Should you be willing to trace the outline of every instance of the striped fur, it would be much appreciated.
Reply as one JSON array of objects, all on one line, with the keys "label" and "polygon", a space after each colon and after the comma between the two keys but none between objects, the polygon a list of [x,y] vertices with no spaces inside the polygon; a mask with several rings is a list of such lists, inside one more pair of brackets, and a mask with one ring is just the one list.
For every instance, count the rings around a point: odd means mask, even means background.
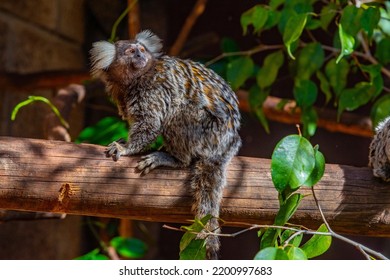
[{"label": "striped fur", "polygon": [[376,133],[370,145],[369,150],[369,165],[373,170],[374,177],[378,177],[387,182],[390,182],[390,117],[386,118],[386,119],[379,123],[375,130]]}]

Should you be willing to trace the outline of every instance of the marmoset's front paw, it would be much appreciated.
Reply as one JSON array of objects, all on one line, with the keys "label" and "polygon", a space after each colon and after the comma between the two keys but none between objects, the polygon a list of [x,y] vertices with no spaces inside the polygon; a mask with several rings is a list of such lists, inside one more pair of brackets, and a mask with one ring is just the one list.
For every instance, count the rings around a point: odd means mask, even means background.
[{"label": "marmoset's front paw", "polygon": [[120,139],[116,141],[115,141],[108,145],[105,151],[106,158],[107,157],[112,157],[114,161],[117,161],[121,156],[126,155],[128,154],[128,150],[125,145],[126,145],[126,141],[124,139]]}]

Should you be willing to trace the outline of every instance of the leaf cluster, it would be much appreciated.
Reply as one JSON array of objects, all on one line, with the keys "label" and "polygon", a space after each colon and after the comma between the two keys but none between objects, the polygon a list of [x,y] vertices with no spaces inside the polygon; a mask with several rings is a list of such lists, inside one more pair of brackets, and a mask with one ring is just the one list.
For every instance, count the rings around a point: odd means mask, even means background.
[{"label": "leaf cluster", "polygon": [[[147,250],[147,245],[142,241],[138,239],[134,238],[129,238],[118,236],[111,239],[110,244],[114,249],[119,256],[129,259],[137,259],[142,258],[145,254]],[[97,248],[79,257],[75,258],[77,260],[106,260],[110,259],[101,249]]]},{"label": "leaf cluster", "polygon": [[[281,140],[276,146],[273,153],[271,163],[271,174],[274,185],[278,192],[280,208],[275,218],[274,223],[275,226],[282,226],[286,225],[297,209],[304,196],[298,192],[301,186],[310,187],[314,186],[323,176],[325,167],[325,159],[322,153],[319,151],[318,146],[313,147],[308,140],[300,135],[289,135]],[[292,227],[294,228],[284,230],[277,228],[270,228],[259,231],[260,240],[260,251],[256,254],[255,259],[306,259],[313,258],[322,254],[328,249],[331,243],[331,237],[326,235],[313,235],[307,242],[302,245],[303,230],[299,227]],[[328,232],[326,225],[322,224],[316,232]]]},{"label": "leaf cluster", "polygon": [[[337,108],[338,120],[344,111],[353,111],[367,104],[371,105],[371,116],[374,126],[390,113],[388,88],[384,88],[383,76],[390,78],[390,71],[386,68],[390,62],[390,4],[381,2],[366,2],[358,6],[353,5],[354,1],[293,0],[289,1],[272,0],[265,4],[258,4],[243,13],[240,20],[244,37],[251,33],[259,37],[261,44],[248,51],[240,51],[238,45],[226,39],[222,44],[225,60],[219,64],[226,64],[222,71],[234,90],[241,88],[248,88],[250,95],[249,100],[252,110],[268,132],[269,128],[262,109],[263,103],[280,77],[287,71],[293,82],[291,98],[295,99],[297,108],[301,109],[301,122],[303,126],[303,136],[308,137],[314,135],[317,127],[318,115],[314,104],[332,105]],[[280,44],[274,45],[263,44],[271,33],[273,37],[278,36]],[[254,56],[260,51],[268,52],[260,64]]]},{"label": "leaf cluster", "polygon": [[[131,237],[126,237],[118,236],[117,225],[118,227],[116,220],[112,220],[107,223],[91,220],[93,219],[87,216],[87,224],[92,234],[96,239],[99,243],[100,246],[85,254],[74,259],[77,260],[103,260],[124,258],[127,259],[139,259],[145,256],[148,249],[148,247],[146,243],[139,239]],[[104,231],[107,235],[105,236],[110,236],[110,240],[108,242],[101,239],[101,235],[98,233],[97,228]]]}]

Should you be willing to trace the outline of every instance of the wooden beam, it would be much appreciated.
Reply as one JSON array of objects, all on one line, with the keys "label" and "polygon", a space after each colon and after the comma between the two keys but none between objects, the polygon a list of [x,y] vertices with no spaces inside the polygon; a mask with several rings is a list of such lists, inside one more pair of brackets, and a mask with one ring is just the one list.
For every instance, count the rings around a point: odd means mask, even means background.
[{"label": "wooden beam", "polygon": [[89,73],[85,71],[67,71],[63,72],[51,72],[31,74],[24,75],[14,74],[8,74],[0,73],[0,88],[21,91],[26,91],[42,89],[55,89],[68,86],[70,84],[78,84],[91,79]]},{"label": "wooden beam", "polygon": [[[335,132],[368,138],[373,137],[372,123],[369,117],[362,116],[349,112],[345,112],[341,115],[339,123],[337,120],[337,113],[334,109],[322,108],[316,108],[319,117],[317,126],[331,132]],[[301,113],[300,109],[296,107],[296,102],[293,100],[285,100],[286,104],[281,108],[277,105],[284,100],[280,98],[272,96],[268,96],[263,104],[263,110],[266,117],[270,120],[282,123],[291,124],[296,124],[301,122]],[[236,92],[239,99],[240,105],[240,109],[244,111],[250,112],[251,110],[248,100],[248,92],[244,90],[239,90]]]},{"label": "wooden beam", "polygon": [[[58,141],[38,140],[18,138],[0,137],[0,209],[35,211],[136,219],[140,220],[183,223],[192,218],[191,207],[191,197],[188,185],[189,170],[185,169],[176,170],[165,168],[156,169],[146,176],[141,176],[135,169],[139,157],[126,157],[114,162],[103,155],[104,147],[85,144],[80,145]],[[323,179],[315,188],[317,196],[325,214],[333,229],[341,233],[381,236],[390,236],[390,186],[372,177],[370,168],[328,164]],[[272,183],[270,172],[270,160],[266,159],[243,157],[236,157],[229,166],[227,184],[225,189],[220,218],[230,222],[244,222],[258,224],[271,224],[279,207],[277,195]],[[305,197],[291,222],[314,228],[322,222],[313,199],[310,195]],[[310,190],[302,188],[303,193],[310,194]]]},{"label": "wooden beam", "polygon": [[[0,88],[22,90],[53,89],[67,86],[72,83],[82,83],[83,81],[91,79],[87,72],[54,72],[50,73],[42,73],[27,75],[22,75],[0,74]],[[319,116],[318,126],[332,132],[336,132],[363,137],[373,137],[372,123],[368,117],[362,116],[349,112],[344,112],[341,116],[340,122],[337,122],[337,111],[325,108],[316,108]],[[283,108],[279,110],[278,104],[283,100],[277,97],[268,96],[263,105],[263,109],[266,117],[273,121],[284,123],[293,124],[300,123],[300,111],[296,108],[294,100],[289,100]],[[248,92],[244,90],[238,90],[237,93],[240,103],[240,109],[247,112],[251,111],[248,101]]]}]

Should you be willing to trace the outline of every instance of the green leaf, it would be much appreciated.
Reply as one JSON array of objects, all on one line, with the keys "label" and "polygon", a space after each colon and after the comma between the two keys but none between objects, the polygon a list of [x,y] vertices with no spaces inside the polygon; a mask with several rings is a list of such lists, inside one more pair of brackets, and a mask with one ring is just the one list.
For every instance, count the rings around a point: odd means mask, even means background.
[{"label": "green leaf", "polygon": [[[280,244],[284,244],[287,239],[292,235],[296,233],[296,231],[290,230],[284,230],[281,236],[280,243]],[[292,245],[296,247],[300,246],[301,240],[302,242],[303,234],[300,234],[296,236],[291,240],[290,240],[288,244]]]},{"label": "green leaf", "polygon": [[253,75],[254,67],[254,63],[252,59],[248,56],[243,56],[245,57],[240,57],[235,59],[228,63],[227,70],[227,78],[230,83],[234,91],[244,84],[247,79]]},{"label": "green leaf", "polygon": [[341,113],[345,110],[352,111],[369,102],[375,92],[375,87],[366,82],[361,82],[356,84],[354,88],[344,89],[340,96],[338,107],[338,114],[337,118],[340,119]]},{"label": "green leaf", "polygon": [[105,255],[101,254],[99,249],[97,248],[86,254],[75,258],[75,260],[109,260],[109,258]]},{"label": "green leaf", "polygon": [[276,105],[276,109],[279,110],[283,110],[283,108],[291,101],[288,99],[281,99]]},{"label": "green leaf", "polygon": [[297,78],[301,80],[309,80],[312,75],[319,69],[322,67],[324,60],[324,52],[321,46],[321,44],[317,43],[309,43],[301,50],[297,58]]},{"label": "green leaf", "polygon": [[[281,10],[278,25],[278,29],[280,33],[280,34],[284,34],[284,33],[286,29],[287,23],[290,18],[297,15],[297,12],[290,8],[286,8],[285,6],[285,8]],[[285,4],[287,4],[286,2]]]},{"label": "green leaf", "polygon": [[291,51],[291,44],[298,40],[305,26],[307,19],[307,15],[305,14],[297,14],[299,15],[295,15],[288,19],[283,34],[283,41],[287,49],[287,51],[289,55],[292,59],[295,59]]},{"label": "green leaf", "polygon": [[341,60],[337,65],[335,59],[331,59],[327,64],[325,68],[325,73],[336,95],[338,98],[342,91],[345,87],[347,83],[347,77],[350,69],[349,64],[346,60]]},{"label": "green leaf", "polygon": [[128,131],[127,124],[123,121],[116,117],[108,117],[101,119],[98,123],[93,126],[88,127],[83,130],[79,135],[75,142],[77,143],[81,143],[85,142],[95,144],[106,145],[121,138],[127,139],[128,135]]},{"label": "green leaf", "polygon": [[386,37],[385,38],[381,40],[378,44],[376,48],[375,57],[380,61],[382,65],[386,65],[386,64],[390,63],[390,38]]},{"label": "green leaf", "polygon": [[283,52],[281,51],[277,51],[268,55],[265,59],[263,65],[260,69],[257,74],[257,83],[259,87],[263,89],[272,85],[276,79],[278,72],[280,68],[283,64],[284,60]]},{"label": "green leaf", "polygon": [[313,186],[320,181],[323,176],[325,169],[325,158],[323,154],[317,149],[315,149],[315,166],[312,172],[307,180],[303,185],[306,186],[311,187]]},{"label": "green leaf", "polygon": [[221,48],[224,53],[235,52],[239,51],[240,50],[238,45],[236,41],[231,38],[225,37],[221,39]]},{"label": "green leaf", "polygon": [[249,91],[249,98],[248,100],[252,111],[253,111],[265,130],[268,134],[270,132],[268,122],[263,110],[263,104],[269,94],[269,93],[268,89],[267,91],[263,90],[256,85],[253,85]]},{"label": "green leaf", "polygon": [[358,8],[353,5],[347,5],[342,12],[342,15],[340,21],[340,25],[342,25],[345,33],[352,37],[355,37],[362,26],[361,20],[364,12],[364,8]]},{"label": "green leaf", "polygon": [[332,97],[332,93],[330,88],[330,84],[325,75],[321,71],[317,71],[316,74],[316,76],[320,82],[320,86],[321,92],[323,92],[325,95],[325,105],[328,104]]},{"label": "green leaf", "polygon": [[271,167],[271,172],[272,180],[276,189],[281,192],[288,187],[295,189],[302,185],[309,177],[315,165],[314,152],[313,147],[307,139],[298,135],[289,135],[281,140],[276,146],[272,154]]},{"label": "green leaf", "polygon": [[310,80],[298,80],[295,84],[293,91],[294,97],[296,101],[298,106],[302,108],[307,108],[312,106],[315,102],[317,98],[318,92],[318,90],[316,84]]},{"label": "green leaf", "polygon": [[322,8],[320,16],[321,26],[323,30],[328,31],[328,27],[331,22],[336,15],[338,11],[337,10],[337,5],[333,3],[328,3],[330,4],[326,5]]},{"label": "green leaf", "polygon": [[387,117],[390,116],[390,95],[388,94],[387,94],[378,99],[374,104],[371,109],[371,113],[370,115],[372,122],[372,126],[373,128],[377,127],[378,124]]},{"label": "green leaf", "polygon": [[288,260],[288,257],[286,253],[282,249],[273,247],[269,247],[262,250],[261,250],[255,255],[254,260]]},{"label": "green leaf", "polygon": [[228,62],[235,58],[233,57],[235,56],[230,56],[225,59],[221,60],[220,60],[208,66],[211,69],[219,75],[226,80],[227,80],[226,75]]},{"label": "green leaf", "polygon": [[265,23],[262,29],[265,30],[267,30],[277,25],[280,20],[281,14],[281,12],[273,10],[269,10],[268,13],[267,21]]},{"label": "green leaf", "polygon": [[273,247],[277,246],[276,239],[280,230],[278,230],[274,228],[269,228],[262,234],[260,244],[260,250],[269,247]]},{"label": "green leaf", "polygon": [[378,64],[372,64],[370,65],[360,65],[360,68],[365,72],[369,74],[370,78],[370,83],[374,88],[374,92],[372,95],[372,99],[374,99],[381,94],[384,86],[383,77],[382,79],[381,70],[382,66]]},{"label": "green leaf", "polygon": [[185,248],[185,249],[180,252],[180,260],[205,260],[206,258],[206,251],[205,240],[203,239],[193,239]]},{"label": "green leaf", "polygon": [[309,137],[314,135],[316,131],[317,127],[318,115],[316,109],[313,107],[305,107],[307,108],[303,108],[301,115],[301,122],[303,125],[303,136],[305,137]]},{"label": "green leaf", "polygon": [[286,201],[280,205],[280,208],[276,216],[274,225],[282,226],[286,224],[291,217],[295,212],[298,207],[300,202],[303,197],[304,196],[298,193],[295,193],[288,197]]},{"label": "green leaf", "polygon": [[[323,235],[313,235],[303,246],[299,247],[305,252],[306,256],[310,259],[318,256],[321,255],[326,252],[329,248],[331,244],[332,240],[331,236]],[[323,224],[318,228],[317,232],[328,232],[328,230],[325,224]]]},{"label": "green leaf", "polygon": [[127,238],[119,236],[114,238],[110,240],[110,245],[115,248],[118,253],[119,254],[124,257],[129,258],[140,258],[144,256],[147,250],[147,245],[142,241],[138,239],[134,238]]},{"label": "green leaf", "polygon": [[290,246],[285,248],[285,251],[287,255],[289,260],[306,260],[308,259],[305,252],[301,249],[297,247]]},{"label": "green leaf", "polygon": [[371,38],[374,32],[374,31],[378,26],[378,25],[380,18],[380,13],[379,8],[370,6],[366,9],[363,9],[363,13],[361,19],[361,25],[363,29],[367,34],[369,39]]},{"label": "green leaf", "polygon": [[268,10],[261,5],[256,5],[251,8],[243,13],[241,16],[240,22],[243,29],[243,34],[245,35],[247,34],[247,30],[249,25],[253,25],[255,33],[259,32],[266,22],[268,17]]},{"label": "green leaf", "polygon": [[209,220],[213,218],[212,215],[208,214],[201,219],[195,218],[194,223],[189,226],[182,226],[181,228],[186,230],[189,232],[184,233],[180,241],[180,251],[181,251],[185,250],[188,245],[197,237],[197,233],[201,232],[209,221]]},{"label": "green leaf", "polygon": [[316,19],[314,19],[311,17],[309,17],[306,25],[305,28],[309,30],[314,30],[320,27],[321,27],[321,21]]},{"label": "green leaf", "polygon": [[380,8],[381,16],[381,18],[378,24],[378,26],[386,36],[390,36],[390,8],[387,0],[386,4],[387,2],[386,8]]},{"label": "green leaf", "polygon": [[286,1],[284,0],[270,0],[269,5],[271,8],[275,10],[276,9],[282,4]]},{"label": "green leaf", "polygon": [[344,32],[342,24],[340,23],[338,26],[339,31],[339,35],[341,44],[341,51],[336,61],[336,65],[342,58],[342,57],[350,54],[354,51],[354,47],[355,41],[354,37],[345,32]]}]

